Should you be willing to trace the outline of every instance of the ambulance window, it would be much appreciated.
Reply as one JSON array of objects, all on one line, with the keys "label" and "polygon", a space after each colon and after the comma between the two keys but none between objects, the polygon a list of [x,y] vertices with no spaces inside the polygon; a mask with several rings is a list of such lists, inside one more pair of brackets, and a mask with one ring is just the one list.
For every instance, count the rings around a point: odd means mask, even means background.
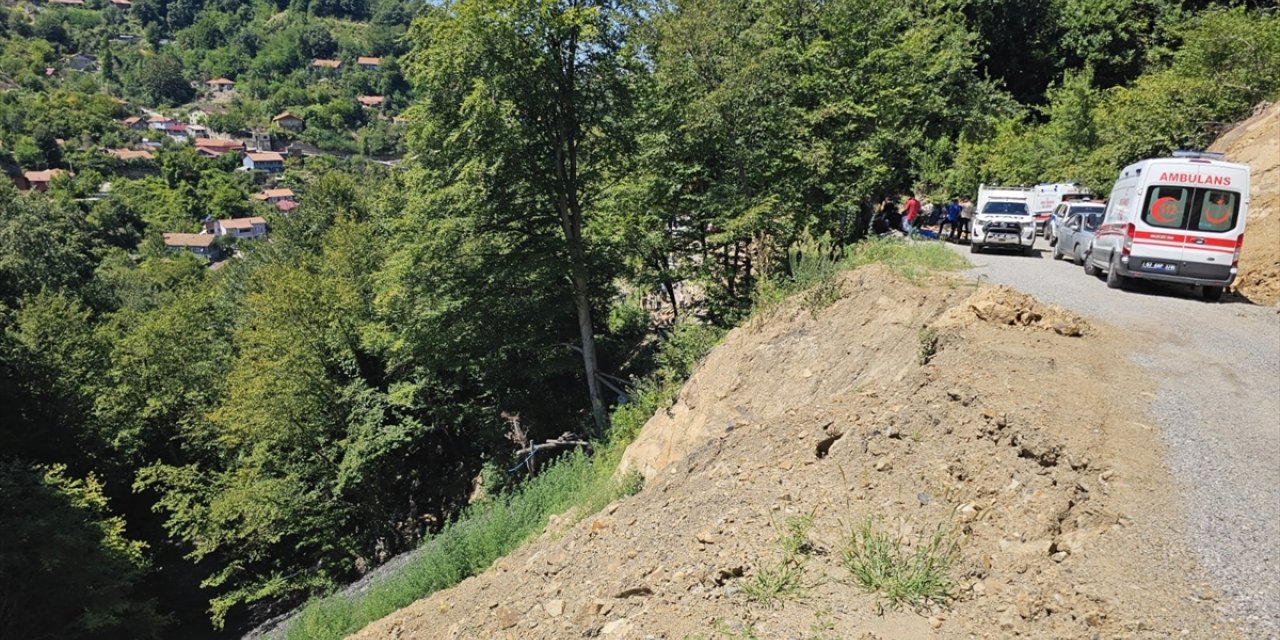
[{"label": "ambulance window", "polygon": [[1186,219],[1193,190],[1187,187],[1165,186],[1156,186],[1149,189],[1142,214],[1143,221],[1152,226],[1165,228],[1182,229]]},{"label": "ambulance window", "polygon": [[1214,189],[1202,189],[1195,212],[1197,215],[1196,222],[1193,228],[1200,231],[1213,232],[1225,232],[1234,229],[1239,207],[1238,193]]}]

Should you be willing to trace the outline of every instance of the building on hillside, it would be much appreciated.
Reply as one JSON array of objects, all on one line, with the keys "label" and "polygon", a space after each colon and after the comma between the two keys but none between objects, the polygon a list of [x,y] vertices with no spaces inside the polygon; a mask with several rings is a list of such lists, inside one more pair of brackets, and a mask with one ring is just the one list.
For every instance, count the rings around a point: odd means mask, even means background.
[{"label": "building on hillside", "polygon": [[111,3],[114,7],[122,9],[131,9],[133,3],[129,0],[111,0]]},{"label": "building on hillside", "polygon": [[146,150],[135,150],[119,148],[120,149],[110,149],[104,150],[107,154],[125,162],[136,161],[154,161],[154,155],[150,152]]},{"label": "building on hillside", "polygon": [[66,57],[62,61],[66,67],[78,72],[94,72],[98,70],[98,64],[97,59],[93,56],[81,53],[76,53]]},{"label": "building on hillside", "polygon": [[276,173],[284,171],[284,158],[280,153],[272,152],[247,152],[242,164],[243,168],[252,171],[262,171]]},{"label": "building on hillside", "polygon": [[369,71],[376,71],[380,68],[381,59],[378,57],[359,56],[357,59],[357,64],[362,70]]},{"label": "building on hillside", "polygon": [[340,72],[342,63],[340,60],[328,59],[313,59],[310,68],[313,72],[328,73],[336,73]]},{"label": "building on hillside", "polygon": [[187,124],[186,129],[188,138],[192,140],[207,138],[209,137],[209,130],[208,128],[198,124]]},{"label": "building on hillside", "polygon": [[148,127],[148,122],[142,118],[137,116],[131,116],[121,121],[121,124],[129,130],[137,131],[146,130]]},{"label": "building on hillside", "polygon": [[287,112],[283,112],[272,118],[272,123],[283,128],[293,131],[301,130],[306,125],[302,119]]},{"label": "building on hillside", "polygon": [[86,3],[82,0],[48,0],[48,4],[56,6],[79,7],[84,7]]},{"label": "building on hillside", "polygon": [[198,154],[205,157],[216,158],[228,153],[245,151],[245,146],[243,142],[234,140],[213,138],[197,138],[194,142]]},{"label": "building on hillside", "polygon": [[215,245],[216,236],[212,234],[170,233],[164,233],[163,238],[166,249],[176,252],[185,250],[197,256],[212,260],[218,257],[218,249]]},{"label": "building on hillside", "polygon": [[172,119],[162,115],[157,114],[149,117],[147,121],[148,127],[153,130],[162,131],[166,129],[167,125],[174,122]]},{"label": "building on hillside", "polygon": [[221,77],[207,81],[206,84],[212,91],[225,93],[234,89],[235,82],[224,77]]},{"label": "building on hillside", "polygon": [[279,212],[287,213],[299,206],[299,203],[293,200],[282,200],[274,205]]},{"label": "building on hillside", "polygon": [[384,96],[359,96],[357,99],[363,108],[380,108],[384,103]]},{"label": "building on hillside", "polygon": [[163,130],[169,138],[177,142],[188,142],[191,138],[188,126],[184,123],[175,121],[171,121],[164,124]]},{"label": "building on hillside", "polygon": [[255,216],[255,217],[218,220],[214,222],[214,235],[219,236],[229,236],[240,239],[256,239],[267,235],[267,222],[265,218]]},{"label": "building on hillside", "polygon": [[253,198],[258,201],[266,202],[273,205],[283,201],[293,201],[296,197],[294,192],[288,188],[280,188],[276,189],[267,189],[254,195]]},{"label": "building on hillside", "polygon": [[26,184],[26,189],[41,192],[46,192],[52,180],[63,175],[71,175],[63,169],[50,169],[41,171],[30,171],[24,172],[23,177]]}]

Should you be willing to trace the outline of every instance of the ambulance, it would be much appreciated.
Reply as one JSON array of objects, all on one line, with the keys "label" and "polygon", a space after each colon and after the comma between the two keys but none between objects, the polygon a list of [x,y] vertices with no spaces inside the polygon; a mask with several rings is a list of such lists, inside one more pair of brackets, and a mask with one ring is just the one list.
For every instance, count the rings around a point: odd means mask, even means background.
[{"label": "ambulance", "polygon": [[1114,186],[1103,219],[1084,262],[1085,272],[1095,276],[1105,271],[1109,288],[1121,288],[1131,279],[1170,281],[1200,287],[1204,300],[1217,301],[1237,275],[1249,201],[1249,166],[1221,161],[1221,154],[1202,152],[1175,152],[1174,157],[1143,160],[1124,168]]},{"label": "ambulance", "polygon": [[1046,230],[1050,215],[1061,202],[1076,200],[1087,200],[1093,197],[1090,190],[1076,182],[1069,183],[1043,183],[1035,186],[1029,199],[1032,213],[1035,217],[1037,234],[1048,238]]}]

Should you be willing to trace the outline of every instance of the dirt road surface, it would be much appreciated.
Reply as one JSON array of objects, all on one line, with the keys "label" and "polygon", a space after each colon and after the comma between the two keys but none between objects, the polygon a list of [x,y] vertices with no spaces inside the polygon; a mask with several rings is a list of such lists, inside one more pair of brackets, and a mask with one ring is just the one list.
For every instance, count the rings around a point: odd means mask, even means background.
[{"label": "dirt road surface", "polygon": [[1188,543],[1211,574],[1240,623],[1252,629],[1254,637],[1280,638],[1280,314],[1275,307],[1256,306],[1228,299],[1219,304],[1203,303],[1190,288],[1143,283],[1126,291],[1109,290],[1101,280],[1086,276],[1080,266],[1050,260],[1050,251],[1040,239],[1036,256],[986,253],[969,256],[967,247],[958,247],[976,266],[969,274],[986,282],[1009,285],[1039,299],[1100,320],[1131,336],[1132,352],[1115,354],[1146,369],[1158,388],[1117,388],[1115,393],[1148,395],[1185,508],[1184,533]]}]

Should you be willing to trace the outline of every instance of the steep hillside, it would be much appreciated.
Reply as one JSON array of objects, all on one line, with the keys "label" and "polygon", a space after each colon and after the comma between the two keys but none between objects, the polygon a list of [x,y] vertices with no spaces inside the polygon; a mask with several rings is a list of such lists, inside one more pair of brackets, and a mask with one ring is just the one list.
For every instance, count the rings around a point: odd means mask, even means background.
[{"label": "steep hillside", "polygon": [[1280,303],[1280,103],[1275,103],[1263,109],[1216,140],[1209,150],[1224,152],[1228,160],[1248,164],[1252,169],[1251,200],[1245,246],[1241,259],[1241,272],[1235,286],[1237,292],[1258,303],[1274,305]]},{"label": "steep hillside", "polygon": [[[1216,613],[1216,596],[1199,581],[1200,570],[1176,540],[1180,521],[1157,439],[1136,404],[1110,389],[1144,389],[1143,374],[1123,361],[1103,370],[1091,365],[1122,348],[1108,331],[1004,288],[979,288],[949,280],[916,285],[875,266],[845,275],[842,300],[821,311],[789,307],[734,331],[702,364],[671,409],[653,418],[626,458],[649,479],[644,491],[566,529],[553,518],[544,537],[478,575],[362,629],[355,638],[803,638],[1133,637],[1236,637]],[[934,533],[958,544],[950,601],[896,609],[861,587],[843,565],[848,551],[868,549],[849,541],[852,528],[865,523],[912,549],[927,549]],[[778,542],[782,533],[799,527],[789,547]],[[801,566],[798,581],[781,577]]]}]

